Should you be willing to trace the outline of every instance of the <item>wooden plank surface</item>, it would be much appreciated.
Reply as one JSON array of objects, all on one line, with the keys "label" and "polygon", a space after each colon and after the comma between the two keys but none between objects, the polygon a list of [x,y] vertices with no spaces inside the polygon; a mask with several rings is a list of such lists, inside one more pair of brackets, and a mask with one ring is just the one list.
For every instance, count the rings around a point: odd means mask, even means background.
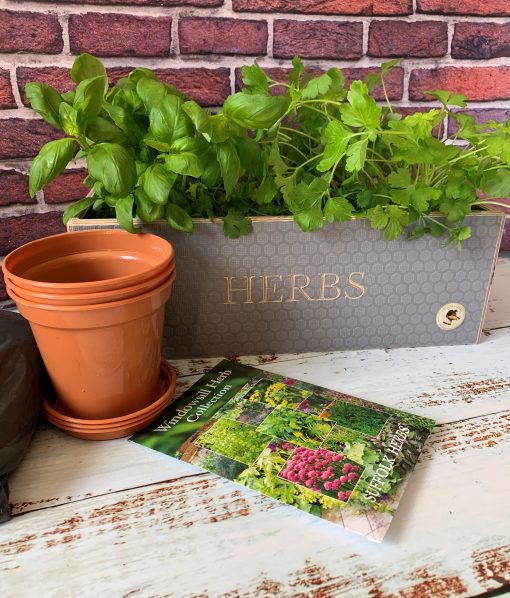
[{"label": "wooden plank surface", "polygon": [[472,596],[510,584],[510,520],[503,505],[509,489],[506,472],[510,467],[510,411],[439,426],[413,475],[384,545],[374,545],[343,530],[212,475],[205,474],[124,490],[26,514],[0,529],[0,574],[4,597],[19,597],[25,588],[42,588],[47,596],[272,596],[276,595],[325,596],[414,596],[419,597]]},{"label": "wooden plank surface", "polygon": [[[443,423],[495,413],[509,408],[510,380],[508,362],[510,351],[510,328],[493,331],[480,345],[383,351],[375,350],[267,358],[247,357],[241,361],[282,374],[359,396],[366,399],[429,417]],[[155,451],[149,454],[124,439],[104,442],[90,442],[72,438],[50,426],[38,431],[27,457],[13,475],[11,497],[15,514],[54,505],[189,475],[196,470],[185,464],[165,457]],[[200,377],[195,373],[180,378],[178,388],[180,393]],[[207,367],[216,364],[217,360],[207,360]],[[196,372],[200,366],[197,362],[192,371]]]},{"label": "wooden plank surface", "polygon": [[[47,425],[40,428],[22,465],[10,480],[14,519],[0,528],[0,598],[110,596],[243,597],[260,596],[411,598],[439,598],[501,595],[510,589],[510,519],[507,514],[510,495],[510,369],[510,329],[502,326],[510,296],[510,276],[502,286],[493,288],[492,304],[504,318],[487,319],[492,330],[480,345],[472,346],[253,357],[243,358],[243,362],[433,418],[439,422],[426,445],[383,545],[376,545],[335,526],[190,466],[123,440],[94,443],[73,439]],[[218,360],[193,360],[177,363],[179,391],[183,391]]]}]

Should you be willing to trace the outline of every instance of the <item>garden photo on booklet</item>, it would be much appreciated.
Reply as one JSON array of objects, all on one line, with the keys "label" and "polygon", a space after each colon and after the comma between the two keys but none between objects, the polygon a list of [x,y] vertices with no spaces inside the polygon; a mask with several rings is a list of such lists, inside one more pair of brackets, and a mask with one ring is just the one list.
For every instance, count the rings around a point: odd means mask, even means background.
[{"label": "garden photo on booklet", "polygon": [[166,409],[157,422],[132,437],[131,441],[192,464],[249,488],[379,542],[383,540],[423,446],[435,423],[431,420],[345,394],[230,361],[223,360]]}]

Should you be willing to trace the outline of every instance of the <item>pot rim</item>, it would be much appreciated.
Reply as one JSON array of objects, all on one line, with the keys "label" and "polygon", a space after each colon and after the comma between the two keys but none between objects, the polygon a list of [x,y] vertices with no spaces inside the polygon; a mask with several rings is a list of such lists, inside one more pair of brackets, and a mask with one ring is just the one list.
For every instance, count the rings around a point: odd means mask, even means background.
[{"label": "pot rim", "polygon": [[[36,288],[40,290],[51,290],[55,292],[66,292],[83,288],[93,289],[94,291],[110,290],[132,284],[151,276],[174,260],[174,250],[172,245],[162,237],[149,233],[141,233],[133,234],[123,230],[99,229],[66,232],[41,238],[27,243],[10,252],[2,261],[2,270],[5,276],[9,277],[19,286],[23,288]],[[73,239],[85,239],[89,237],[97,237],[101,238],[110,237],[119,239],[131,237],[131,242],[126,243],[126,251],[135,251],[132,244],[147,239],[162,250],[162,256],[153,267],[142,273],[127,275],[109,279],[84,282],[61,282],[55,283],[32,280],[12,272],[11,267],[16,268],[16,260],[23,261],[25,253],[33,250],[36,253],[41,253],[41,249],[47,248],[53,245],[62,245],[69,250],[61,255],[70,255],[105,250],[105,248],[98,247],[72,251],[71,243]],[[31,268],[40,262],[30,264]],[[14,266],[10,263],[14,261]]]},{"label": "pot rim", "polygon": [[115,301],[125,293],[129,293],[133,296],[138,296],[137,290],[146,288],[150,290],[160,285],[171,275],[176,271],[175,259],[170,264],[168,269],[148,279],[136,284],[124,287],[92,293],[59,293],[53,294],[34,291],[21,287],[11,280],[10,275],[5,275],[4,278],[7,289],[11,288],[20,298],[27,301],[40,302],[46,305],[65,306],[96,305]]},{"label": "pot rim", "polygon": [[174,269],[164,281],[159,285],[144,293],[127,298],[103,303],[79,305],[66,305],[46,304],[25,299],[16,294],[15,287],[11,286],[6,287],[8,293],[15,302],[26,308],[37,309],[42,311],[71,313],[80,312],[103,311],[131,305],[148,298],[160,291],[165,287],[172,285],[176,277],[176,270]]}]

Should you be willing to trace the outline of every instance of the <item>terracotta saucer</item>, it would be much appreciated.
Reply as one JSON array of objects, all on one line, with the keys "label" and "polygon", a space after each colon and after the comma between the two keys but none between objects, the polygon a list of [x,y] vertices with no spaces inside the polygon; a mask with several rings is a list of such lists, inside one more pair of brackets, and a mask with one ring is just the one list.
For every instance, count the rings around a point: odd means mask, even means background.
[{"label": "terracotta saucer", "polygon": [[176,377],[175,370],[162,360],[160,372],[160,384],[157,397],[153,403],[143,409],[121,417],[101,420],[89,420],[72,417],[60,410],[59,405],[46,396],[43,402],[43,411],[49,422],[75,437],[91,440],[106,440],[128,436],[148,425],[171,403],[174,397],[176,384]]}]

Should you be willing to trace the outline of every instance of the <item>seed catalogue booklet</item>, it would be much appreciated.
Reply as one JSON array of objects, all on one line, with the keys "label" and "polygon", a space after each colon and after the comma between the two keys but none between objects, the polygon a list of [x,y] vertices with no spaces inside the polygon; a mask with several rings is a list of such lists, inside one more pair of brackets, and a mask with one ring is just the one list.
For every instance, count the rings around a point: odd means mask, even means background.
[{"label": "seed catalogue booklet", "polygon": [[197,466],[275,499],[363,535],[373,541],[382,542],[423,446],[435,421],[344,394],[224,359],[167,408],[154,424],[131,437],[131,441]]}]

